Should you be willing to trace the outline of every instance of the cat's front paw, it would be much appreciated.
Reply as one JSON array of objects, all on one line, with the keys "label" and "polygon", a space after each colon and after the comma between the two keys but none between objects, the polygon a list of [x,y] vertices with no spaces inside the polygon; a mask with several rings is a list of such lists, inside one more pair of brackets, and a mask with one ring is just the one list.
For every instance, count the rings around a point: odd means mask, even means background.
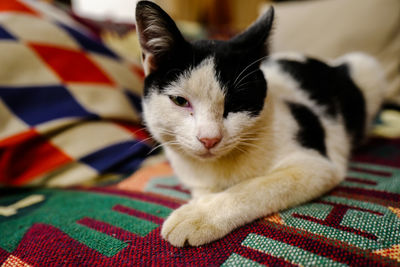
[{"label": "cat's front paw", "polygon": [[209,243],[222,237],[229,233],[232,230],[227,223],[227,219],[223,219],[221,215],[222,210],[218,210],[218,206],[215,201],[195,201],[187,204],[174,211],[163,224],[161,232],[162,237],[174,246],[181,247],[187,244],[193,246],[198,246]]}]

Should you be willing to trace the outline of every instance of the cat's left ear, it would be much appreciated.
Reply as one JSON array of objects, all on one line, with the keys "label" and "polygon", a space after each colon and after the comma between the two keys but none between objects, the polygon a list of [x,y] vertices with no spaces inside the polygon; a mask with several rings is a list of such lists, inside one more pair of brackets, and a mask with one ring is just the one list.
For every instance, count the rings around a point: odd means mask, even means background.
[{"label": "cat's left ear", "polygon": [[142,51],[143,59],[143,64],[146,76],[157,69],[162,62],[166,61],[171,57],[173,52],[178,50],[181,45],[186,43],[183,37],[172,18],[155,3],[148,1],[138,1],[136,8],[136,26]]},{"label": "cat's left ear", "polygon": [[268,55],[268,50],[269,38],[273,24],[274,16],[274,8],[271,6],[268,11],[261,16],[251,25],[243,32],[231,39],[230,42],[233,46],[239,49],[251,50],[254,51],[254,50],[258,51],[264,55]]}]

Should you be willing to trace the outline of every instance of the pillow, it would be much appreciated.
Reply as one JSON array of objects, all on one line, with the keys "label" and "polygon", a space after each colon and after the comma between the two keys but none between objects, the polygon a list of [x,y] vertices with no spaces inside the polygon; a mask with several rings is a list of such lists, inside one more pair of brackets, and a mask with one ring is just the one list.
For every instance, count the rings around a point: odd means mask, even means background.
[{"label": "pillow", "polygon": [[46,3],[34,1],[7,0],[0,2],[0,170],[0,185],[16,186],[45,184],[51,186],[63,186],[79,184],[103,177],[118,178],[133,173],[150,150],[150,145],[142,142],[148,137],[140,125],[140,98],[143,80],[143,73],[139,65],[127,61],[101,43],[95,36],[65,13]]},{"label": "pillow", "polygon": [[[389,98],[394,102],[400,103],[400,0],[387,0],[383,2],[379,0],[328,0],[322,1],[311,1],[291,2],[274,4],[276,11],[275,31],[272,40],[272,51],[297,51],[325,59],[334,58],[353,51],[363,51],[376,57],[384,67],[389,84]],[[262,10],[270,6],[266,4]]]}]

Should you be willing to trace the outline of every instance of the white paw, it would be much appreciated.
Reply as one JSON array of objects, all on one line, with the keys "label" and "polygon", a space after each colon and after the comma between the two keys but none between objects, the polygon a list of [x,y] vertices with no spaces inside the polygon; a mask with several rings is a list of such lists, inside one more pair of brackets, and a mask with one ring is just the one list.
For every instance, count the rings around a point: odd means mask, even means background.
[{"label": "white paw", "polygon": [[161,233],[162,237],[174,246],[181,247],[187,244],[193,246],[199,246],[213,241],[223,237],[231,231],[234,227],[229,227],[228,219],[221,215],[222,210],[216,205],[215,201],[206,201],[206,203],[199,201],[192,201],[176,210],[167,218],[162,227]]}]

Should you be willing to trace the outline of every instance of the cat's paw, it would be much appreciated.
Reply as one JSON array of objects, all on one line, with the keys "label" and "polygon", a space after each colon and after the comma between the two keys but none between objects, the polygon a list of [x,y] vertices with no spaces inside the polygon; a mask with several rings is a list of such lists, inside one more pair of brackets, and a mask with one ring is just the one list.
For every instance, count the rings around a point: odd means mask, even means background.
[{"label": "cat's paw", "polygon": [[215,201],[209,200],[211,201],[194,201],[182,206],[171,214],[163,224],[161,232],[162,237],[174,246],[181,247],[187,244],[193,246],[198,246],[209,243],[223,237],[232,230],[227,222],[227,219],[224,219],[221,213],[223,210],[219,208]]}]

